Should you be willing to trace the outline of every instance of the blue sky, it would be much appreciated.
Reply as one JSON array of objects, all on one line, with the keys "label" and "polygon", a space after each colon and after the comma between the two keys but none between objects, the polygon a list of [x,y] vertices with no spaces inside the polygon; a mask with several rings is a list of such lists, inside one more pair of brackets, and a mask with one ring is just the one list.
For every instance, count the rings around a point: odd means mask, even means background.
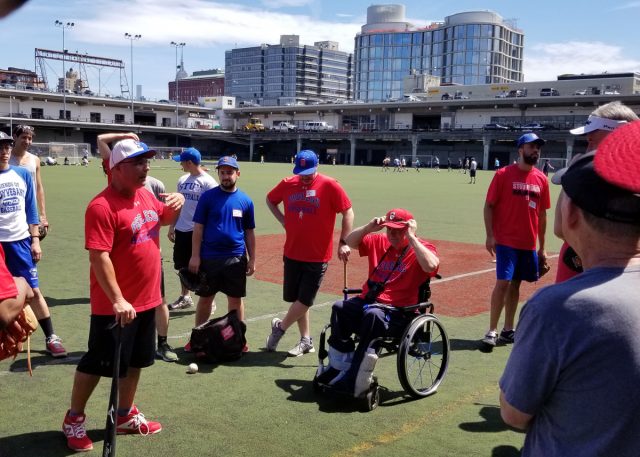
[{"label": "blue sky", "polygon": [[[224,67],[224,51],[236,47],[254,46],[263,43],[278,43],[280,34],[299,34],[304,45],[323,40],[339,41],[341,50],[353,52],[353,38],[366,21],[366,10],[369,5],[386,3],[355,0],[238,0],[231,2],[211,0],[30,0],[26,5],[0,22],[0,40],[3,44],[0,68],[15,67],[34,69],[34,48],[62,50],[62,30],[54,26],[55,20],[75,23],[75,27],[65,33],[66,48],[70,51],[123,60],[130,79],[130,42],[124,38],[124,33],[141,34],[143,39],[134,42],[134,84],[142,84],[142,94],[149,99],[167,98],[167,82],[175,77],[175,50],[169,42],[185,42],[184,53],[185,70],[190,74],[196,70]],[[459,12],[477,10],[493,10],[525,32],[525,81],[556,79],[557,74],[629,71],[640,71],[640,50],[635,33],[640,12],[640,1],[612,1],[600,3],[580,1],[549,1],[523,2],[512,0],[461,1],[405,0],[407,20],[417,25],[424,25]],[[104,69],[101,73],[102,92],[118,93],[119,74]],[[49,81],[53,81],[62,74],[62,62],[50,62],[46,68]],[[98,83],[98,71],[88,68],[90,86],[96,91]]]}]

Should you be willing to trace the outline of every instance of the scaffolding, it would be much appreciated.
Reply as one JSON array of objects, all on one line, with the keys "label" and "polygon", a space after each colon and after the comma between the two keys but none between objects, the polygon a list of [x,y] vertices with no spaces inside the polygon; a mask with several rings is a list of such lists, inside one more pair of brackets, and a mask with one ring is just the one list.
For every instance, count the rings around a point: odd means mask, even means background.
[{"label": "scaffolding", "polygon": [[[99,71],[104,68],[113,68],[119,70],[120,82],[120,92],[123,97],[128,98],[130,91],[123,61],[121,60],[76,53],[65,52],[35,48],[35,71],[46,88],[49,90],[49,86],[47,78],[47,61],[50,60],[64,61],[78,66],[81,84],[78,90],[90,90],[89,79],[87,73],[87,67],[95,67]],[[56,90],[59,91],[61,86],[64,91],[67,85],[63,83],[62,86],[56,83]],[[99,80],[98,85],[98,94],[101,90],[101,83]],[[62,75],[62,78],[67,78],[67,75]]]}]

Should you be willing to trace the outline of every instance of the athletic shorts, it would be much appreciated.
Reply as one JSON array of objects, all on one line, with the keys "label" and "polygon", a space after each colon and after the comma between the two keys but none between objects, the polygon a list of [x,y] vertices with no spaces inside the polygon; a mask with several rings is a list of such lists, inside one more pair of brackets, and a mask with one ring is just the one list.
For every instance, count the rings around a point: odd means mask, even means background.
[{"label": "athletic shorts", "polygon": [[12,275],[16,277],[22,277],[27,281],[31,288],[39,288],[39,282],[37,267],[33,260],[31,249],[31,236],[22,240],[10,242],[1,242],[2,246],[5,252],[5,262]]},{"label": "athletic shorts", "polygon": [[476,177],[476,170],[474,169],[470,169],[469,174],[470,172],[470,177]]},{"label": "athletic shorts", "polygon": [[303,262],[283,257],[284,265],[283,300],[291,303],[298,301],[307,306],[312,306],[328,266],[327,262]]},{"label": "athletic shorts", "polygon": [[174,269],[177,270],[188,267],[192,251],[192,236],[193,232],[184,232],[175,230],[175,241],[173,251],[173,255]]},{"label": "athletic shorts", "polygon": [[[153,365],[155,358],[155,337],[156,333],[155,318],[155,308],[138,313],[134,321],[121,329],[122,347],[120,362],[120,377],[126,377],[128,367],[143,368]],[[88,345],[88,351],[82,356],[76,370],[87,374],[108,377],[112,377],[113,371],[113,362],[116,345],[115,337],[118,328],[109,329],[115,319],[113,315],[91,315]]]},{"label": "athletic shorts", "polygon": [[246,282],[247,258],[243,256],[239,257],[235,257],[210,259],[202,259],[200,267],[200,271],[205,273],[208,287],[205,295],[198,294],[202,296],[210,296],[214,295],[218,292],[222,292],[229,297],[237,298],[246,296]]},{"label": "athletic shorts", "polygon": [[529,282],[534,282],[539,279],[538,264],[538,258],[536,250],[525,250],[517,249],[502,245],[496,245],[496,272],[498,280],[523,280]]}]

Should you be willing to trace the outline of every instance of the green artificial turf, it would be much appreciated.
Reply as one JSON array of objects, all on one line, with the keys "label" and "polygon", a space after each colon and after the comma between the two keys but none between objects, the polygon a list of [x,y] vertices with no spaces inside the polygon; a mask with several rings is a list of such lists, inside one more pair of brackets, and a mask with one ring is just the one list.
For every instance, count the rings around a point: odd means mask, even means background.
[{"label": "green artificial turf", "polygon": [[[373,412],[362,413],[357,402],[313,394],[312,382],[317,363],[316,353],[293,359],[285,354],[297,341],[297,329],[293,328],[281,340],[278,353],[263,352],[272,316],[285,313],[288,305],[281,300],[281,286],[250,278],[246,306],[250,352],[238,362],[217,366],[201,364],[198,375],[185,374],[192,357],[179,350],[180,362],[172,365],[160,361],[143,372],[136,401],[146,416],[163,422],[163,432],[150,437],[128,436],[118,438],[118,456],[299,456],[516,456],[524,435],[508,430],[499,418],[497,383],[509,353],[509,347],[497,348],[491,355],[477,351],[478,330],[486,328],[486,314],[464,318],[441,317],[451,339],[452,349],[448,374],[436,395],[415,402],[402,395],[393,354],[381,358],[375,371],[383,388],[381,406]],[[83,247],[84,211],[89,200],[107,183],[96,160],[88,167],[43,167],[51,234],[42,243],[44,256],[39,268],[42,290],[49,303],[56,332],[63,338],[70,357],[55,361],[45,355],[42,333],[39,329],[32,340],[34,375],[31,379],[26,372],[26,355],[0,362],[0,456],[64,456],[74,454],[66,448],[60,428],[69,400],[76,362],[86,348],[88,328],[88,256]],[[483,244],[482,207],[491,172],[478,172],[478,185],[467,184],[468,176],[455,171],[381,172],[379,168],[323,166],[321,171],[340,180],[352,200],[358,226],[394,207],[406,207],[416,215],[420,234],[428,238]],[[255,201],[257,235],[280,234],[282,230],[264,204],[265,194],[283,177],[291,174],[291,164],[241,164],[240,187]],[[89,435],[95,442],[94,456],[101,452],[110,382],[103,379],[90,400],[87,409]],[[193,322],[193,308],[171,313],[170,343],[179,349],[185,344]],[[315,339],[329,318],[330,306],[340,291],[335,294],[320,293],[310,316]],[[172,189],[181,173],[176,163],[159,160],[153,163],[152,174]],[[171,246],[162,230],[168,301],[176,298],[180,289],[170,261]],[[549,211],[548,249],[560,247],[552,235],[553,213]],[[218,296],[218,316],[226,307],[226,298]],[[552,189],[554,202],[558,189]]]}]

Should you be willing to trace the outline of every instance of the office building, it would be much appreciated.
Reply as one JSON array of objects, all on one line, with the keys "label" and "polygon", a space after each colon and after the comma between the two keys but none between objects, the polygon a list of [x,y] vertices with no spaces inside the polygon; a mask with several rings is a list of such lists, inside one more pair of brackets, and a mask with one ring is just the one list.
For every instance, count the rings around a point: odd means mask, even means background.
[{"label": "office building", "polygon": [[405,21],[405,7],[401,5],[374,5],[367,8],[367,21],[355,39],[354,65],[355,99],[372,102],[403,97],[403,77],[416,73],[439,77],[443,85],[471,85],[519,82],[523,80],[523,52],[524,34],[496,13],[488,11],[463,12],[446,17],[444,22],[433,23],[424,28],[418,28]]},{"label": "office building", "polygon": [[[219,69],[196,71],[190,77],[186,73],[177,75],[177,81],[178,99],[179,103],[189,103],[193,104],[197,103],[199,98],[203,97],[222,96],[224,89],[224,71]],[[169,100],[176,101],[176,81],[170,81],[168,84]]]},{"label": "office building", "polygon": [[336,42],[328,41],[316,42],[312,45],[301,45],[299,35],[282,35],[279,44],[272,45],[264,44],[255,47],[241,48],[225,51],[225,95],[236,97],[239,106],[290,106],[298,104],[309,104],[348,99],[351,93],[351,81],[352,54],[339,50]]}]

